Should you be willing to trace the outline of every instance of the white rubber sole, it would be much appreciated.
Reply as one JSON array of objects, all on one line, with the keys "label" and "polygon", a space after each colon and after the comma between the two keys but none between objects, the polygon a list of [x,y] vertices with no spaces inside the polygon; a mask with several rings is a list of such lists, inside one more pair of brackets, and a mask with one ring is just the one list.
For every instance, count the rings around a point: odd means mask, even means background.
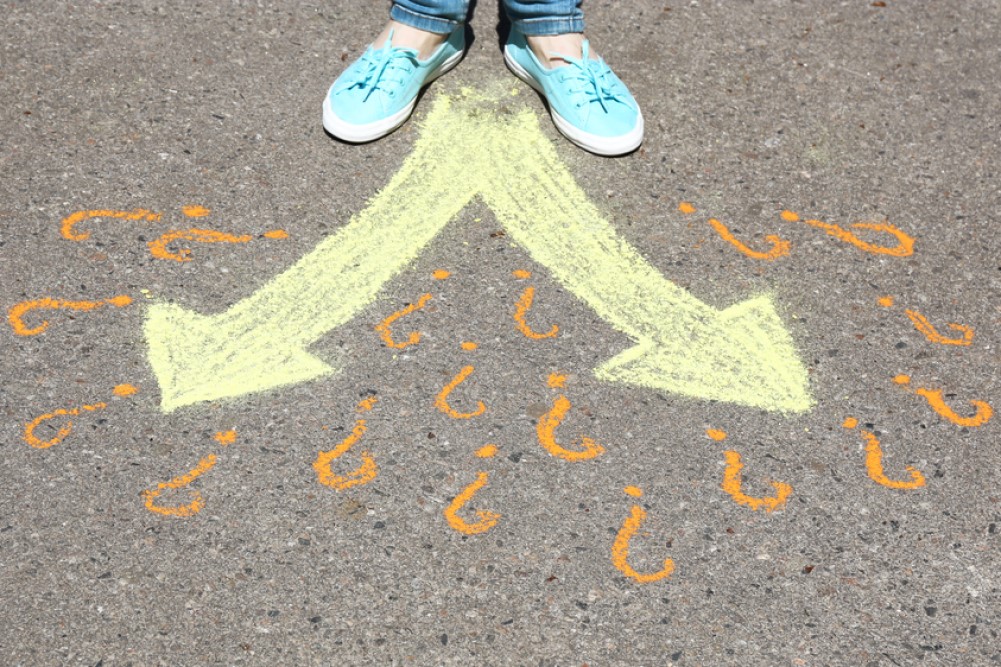
[{"label": "white rubber sole", "polygon": [[[550,112],[555,126],[562,134],[575,144],[584,149],[595,154],[608,157],[623,155],[637,149],[642,143],[644,135],[644,120],[641,112],[639,112],[636,126],[629,132],[623,135],[612,137],[596,135],[585,132],[577,128],[559,114],[553,107],[549,105]],[[506,45],[504,52],[505,63],[511,72],[545,97],[545,92],[541,84],[510,55]]]},{"label": "white rubber sole", "polygon": [[[324,129],[332,135],[344,141],[352,143],[364,143],[376,140],[389,134],[399,127],[410,117],[416,104],[419,94],[412,99],[403,109],[384,119],[371,123],[362,125],[350,123],[340,118],[332,109],[330,103],[330,89],[322,104],[322,120]],[[453,68],[460,62],[464,54],[464,50],[458,52],[441,63],[429,76],[422,85],[422,89]]]}]

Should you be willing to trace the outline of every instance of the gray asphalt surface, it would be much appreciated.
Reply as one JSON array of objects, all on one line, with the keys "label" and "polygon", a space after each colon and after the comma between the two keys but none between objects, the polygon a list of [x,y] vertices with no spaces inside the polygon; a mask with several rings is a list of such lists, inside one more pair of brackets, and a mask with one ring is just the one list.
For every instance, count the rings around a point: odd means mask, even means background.
[{"label": "gray asphalt surface", "polygon": [[[130,307],[44,314],[50,328],[35,337],[0,331],[0,663],[7,665],[608,665],[1001,665],[999,418],[977,427],[954,425],[892,378],[907,373],[914,388],[940,389],[956,413],[969,417],[976,399],[1000,408],[1001,242],[998,236],[1001,7],[996,1],[591,2],[586,5],[590,39],[636,94],[648,121],[643,149],[616,161],[587,155],[556,134],[539,99],[506,72],[500,56],[495,5],[482,1],[471,24],[476,38],[464,63],[430,88],[411,122],[383,141],[354,147],[331,140],[320,126],[320,102],[331,81],[383,25],[383,6],[342,2],[5,2],[0,57],[0,302],[5,310],[24,300],[134,298]],[[400,167],[436,94],[500,81],[519,88],[579,183],[624,237],[672,281],[719,309],[761,292],[773,293],[810,374],[816,407],[793,416],[598,382],[591,371],[633,343],[562,288],[507,239],[488,208],[474,203],[354,321],[324,337],[310,352],[346,364],[337,377],[163,414],[142,331],[145,304],[165,300],[202,313],[219,313],[286,268],[357,213]],[[352,431],[358,400],[378,395],[363,443],[381,468],[372,483],[338,492],[319,484],[311,463]],[[537,444],[535,425],[554,398],[545,377],[564,371],[573,410],[560,430],[567,442],[584,433],[607,447],[595,461],[571,463],[551,457]],[[913,256],[872,255],[806,224],[781,220],[785,209],[830,223],[889,222],[916,238]],[[165,231],[191,226],[256,236],[279,227],[291,236],[242,244],[192,244],[192,262],[157,261],[146,245]],[[722,488],[725,449],[743,455],[745,493],[763,497],[777,480],[794,487],[785,509],[769,513],[738,505]],[[492,531],[467,537],[449,528],[442,511],[481,471],[491,479],[470,506],[502,515]],[[629,554],[633,567],[647,573],[674,559],[670,579],[639,585],[612,565],[611,544],[634,503],[648,512]],[[218,463],[186,489],[166,492],[158,502],[183,506],[199,492],[205,507],[187,519],[148,512],[142,492],[189,471],[211,454]],[[24,426],[43,413],[99,403],[109,407],[72,417],[73,431],[49,449],[28,446]],[[436,299],[403,323],[425,336],[418,347],[388,350],[372,326],[427,291]],[[557,339],[533,342],[516,331],[509,313],[524,286],[510,276],[518,268],[534,272],[533,325],[560,325]],[[140,208],[163,213],[159,222],[94,219],[81,225],[92,237],[75,243],[60,236],[60,220],[78,210]],[[453,398],[465,410],[481,399],[490,411],[478,420],[453,420],[433,408],[434,396],[464,363],[478,370]],[[868,477],[863,429],[882,440],[886,476],[907,480],[906,465],[925,474],[924,488],[888,489]],[[706,224],[712,216],[757,250],[775,233],[792,243],[792,253],[771,263],[745,257]],[[905,310],[917,311],[946,336],[951,322],[973,327],[970,346],[935,344],[914,327]],[[47,439],[67,423],[64,415],[36,431]],[[238,440],[223,448],[212,435],[232,428]],[[473,456],[487,442],[500,447],[494,460]],[[111,396],[121,382],[140,388],[131,398]],[[212,210],[196,220],[181,213],[190,204]],[[858,231],[869,242],[888,243],[885,234]],[[706,437],[709,427],[728,432],[723,443]],[[631,484],[644,490],[640,501],[622,493]],[[676,209],[682,200],[699,209],[687,217]]]}]

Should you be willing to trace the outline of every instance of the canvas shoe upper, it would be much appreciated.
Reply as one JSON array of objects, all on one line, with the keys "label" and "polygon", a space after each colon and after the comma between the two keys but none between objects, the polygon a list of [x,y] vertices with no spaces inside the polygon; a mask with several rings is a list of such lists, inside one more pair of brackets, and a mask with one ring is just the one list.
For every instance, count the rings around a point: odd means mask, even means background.
[{"label": "canvas shoe upper", "polygon": [[567,65],[549,68],[541,63],[528,45],[524,35],[513,29],[504,51],[505,62],[513,73],[544,95],[548,101],[554,122],[558,130],[579,146],[600,155],[621,155],[636,149],[642,143],[644,129],[643,118],[638,105],[626,86],[602,59],[589,59],[589,41],[584,40],[581,59],[555,54],[566,61]]},{"label": "canvas shoe upper", "polygon": [[383,47],[377,49],[371,46],[334,81],[323,103],[323,126],[332,135],[349,142],[366,142],[385,136],[404,123],[413,111],[420,89],[455,66],[461,60],[464,49],[464,28],[458,27],[426,61],[419,59],[417,50],[392,45],[392,30]]}]

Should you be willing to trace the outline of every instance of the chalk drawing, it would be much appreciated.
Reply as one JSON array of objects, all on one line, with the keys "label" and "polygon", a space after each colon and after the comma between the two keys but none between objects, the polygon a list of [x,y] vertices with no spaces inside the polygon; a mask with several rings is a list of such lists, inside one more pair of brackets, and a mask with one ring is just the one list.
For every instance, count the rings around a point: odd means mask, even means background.
[{"label": "chalk drawing", "polygon": [[724,440],[728,437],[725,431],[717,429],[707,429],[706,433],[709,438],[715,441],[720,442]]},{"label": "chalk drawing", "polygon": [[[970,404],[974,406],[975,412],[972,416],[966,417],[960,415],[947,405],[943,391],[924,388],[916,388],[914,393],[924,398],[936,413],[948,421],[959,426],[974,428],[982,426],[991,420],[993,413],[992,405],[980,400],[969,400]],[[895,383],[908,389],[911,381],[910,377],[906,375],[897,375],[894,379]]]},{"label": "chalk drawing", "polygon": [[94,218],[109,218],[127,220],[139,220],[155,222],[160,220],[161,214],[145,209],[138,209],[130,211],[99,209],[78,211],[64,218],[61,222],[61,235],[68,240],[77,241],[82,241],[90,238],[91,232],[81,232],[76,230],[76,225],[86,220]]},{"label": "chalk drawing", "polygon": [[530,286],[525,288],[522,294],[518,299],[513,317],[516,324],[516,328],[525,336],[531,339],[536,340],[546,339],[555,337],[559,331],[559,327],[553,324],[549,331],[545,333],[539,333],[533,330],[526,322],[526,314],[531,309],[534,299],[534,287]]},{"label": "chalk drawing", "polygon": [[813,227],[821,229],[831,236],[841,241],[848,243],[865,252],[872,254],[900,257],[907,257],[913,255],[915,239],[902,230],[886,222],[881,223],[861,222],[852,224],[852,228],[873,231],[887,234],[893,237],[898,243],[893,246],[883,246],[867,242],[859,238],[851,232],[836,224],[828,223],[817,220],[803,220],[797,213],[787,210],[781,213],[782,219],[791,222],[802,222]]},{"label": "chalk drawing", "polygon": [[[905,313],[916,329],[924,335],[930,342],[943,345],[968,346],[972,344],[975,332],[972,327],[956,323],[947,323],[948,327],[954,331],[959,332],[961,336],[951,338],[940,333],[922,313],[912,309],[905,309]],[[878,299],[877,303],[882,307],[889,308],[895,304],[895,298],[889,295]]]},{"label": "chalk drawing", "polygon": [[[201,493],[196,490],[191,492],[191,500],[186,503],[170,506],[157,505],[157,499],[167,491],[185,488],[201,476],[216,466],[219,458],[214,454],[209,454],[198,462],[195,468],[166,482],[158,483],[154,489],[147,489],[142,492],[146,509],[153,513],[165,516],[186,518],[198,513],[205,507],[205,501]],[[237,432],[234,428],[226,431],[219,431],[213,435],[213,439],[223,447],[227,447],[237,441]]]},{"label": "chalk drawing", "polygon": [[537,116],[528,108],[500,114],[485,107],[496,103],[470,92],[462,97],[440,96],[431,106],[413,152],[385,188],[358,214],[289,269],[260,287],[255,293],[217,315],[200,315],[174,304],[158,303],[148,308],[145,329],[149,359],[161,389],[161,408],[167,412],[195,403],[239,396],[320,378],[340,370],[309,353],[307,348],[329,331],[348,322],[376,298],[383,286],[405,269],[451,220],[478,195],[493,212],[509,237],[559,282],[612,326],[638,342],[598,367],[597,378],[702,399],[713,399],[772,411],[805,412],[813,405],[806,370],[770,296],[762,294],[718,311],[668,280],[621,237],[575,181],[540,128]]},{"label": "chalk drawing", "polygon": [[[555,431],[564,420],[572,407],[571,403],[567,397],[561,394],[554,401],[550,410],[540,418],[536,425],[537,437],[540,444],[550,455],[572,462],[588,460],[598,457],[605,452],[605,448],[587,436],[581,436],[580,450],[572,450],[559,445],[555,438]],[[564,388],[567,380],[567,376],[559,373],[551,373],[547,379],[547,385],[551,388]]]},{"label": "chalk drawing", "polygon": [[956,338],[947,337],[939,333],[933,325],[922,314],[914,310],[908,309],[904,312],[912,322],[916,329],[923,334],[931,342],[938,344],[946,345],[967,346],[971,345],[975,332],[971,327],[955,323],[948,323],[947,326],[955,331],[960,332],[963,336]]},{"label": "chalk drawing", "polygon": [[126,295],[120,295],[97,301],[75,301],[47,298],[43,298],[17,303],[8,310],[8,320],[16,334],[22,336],[31,336],[40,334],[47,330],[49,322],[44,320],[36,326],[30,327],[24,323],[23,318],[28,313],[38,310],[69,310],[81,312],[87,312],[107,306],[112,306],[118,308],[124,307],[132,303],[132,298]]},{"label": "chalk drawing", "polygon": [[[38,449],[46,449],[61,442],[72,432],[74,425],[73,420],[68,420],[57,431],[55,435],[47,440],[43,440],[35,435],[36,429],[44,423],[59,417],[75,417],[87,412],[94,412],[106,409],[109,405],[105,402],[99,402],[70,409],[57,409],[51,412],[40,415],[24,426],[23,438],[32,447]],[[126,397],[135,394],[138,390],[135,386],[128,384],[120,384],[113,388],[113,395],[120,397]]]},{"label": "chalk drawing", "polygon": [[479,519],[474,522],[467,522],[456,514],[469,503],[474,495],[487,484],[489,477],[489,472],[477,472],[477,479],[469,485],[448,504],[443,513],[449,526],[460,533],[471,535],[485,533],[496,525],[501,517],[498,513],[486,510],[477,510],[475,514]]},{"label": "chalk drawing", "polygon": [[212,438],[221,445],[225,447],[235,442],[237,437],[237,432],[234,430],[230,430],[226,431],[221,431],[216,433]]},{"label": "chalk drawing", "polygon": [[[179,240],[186,240],[201,243],[235,243],[239,244],[248,243],[255,238],[251,235],[235,235],[209,229],[192,228],[187,230],[172,230],[147,244],[153,258],[183,262],[191,261],[191,249],[183,248],[175,252],[171,251],[168,246]],[[283,230],[271,230],[261,235],[270,239],[285,239],[289,235]]]},{"label": "chalk drawing", "polygon": [[[793,488],[784,482],[771,482],[775,489],[775,496],[763,498],[756,498],[743,492],[744,481],[743,474],[744,466],[740,453],[730,450],[723,453],[727,463],[727,467],[723,474],[723,489],[737,504],[750,508],[756,512],[764,508],[766,512],[771,513],[785,506],[787,501],[793,492]],[[711,440],[721,443],[727,439],[727,432],[719,429],[707,429],[706,434]]]},{"label": "chalk drawing", "polygon": [[475,452],[475,456],[478,458],[493,458],[497,454],[499,450],[497,446],[493,444],[487,444],[482,447]]},{"label": "chalk drawing", "polygon": [[776,235],[768,235],[764,238],[772,244],[772,248],[765,252],[755,251],[736,238],[726,226],[715,218],[711,218],[708,223],[723,239],[732,245],[745,255],[751,258],[768,261],[772,261],[790,254],[791,243]]},{"label": "chalk drawing", "polygon": [[915,328],[922,332],[931,343],[936,343],[941,346],[970,346],[973,342],[974,332],[972,327],[957,323],[952,321],[948,322],[948,326],[955,331],[959,331],[962,337],[958,338],[951,338],[941,335],[928,319],[922,314],[916,310],[907,309],[903,310],[911,320]]},{"label": "chalk drawing", "polygon": [[[742,471],[744,467],[740,454],[732,449],[724,452],[726,465],[723,482],[721,486],[724,491],[733,498],[735,502],[756,511],[763,508],[769,513],[784,506],[793,489],[790,485],[780,482],[770,482],[777,492],[773,497],[752,497],[742,492]],[[721,442],[727,439],[727,433],[719,429],[707,429],[706,433],[709,438],[717,442]]]},{"label": "chalk drawing", "polygon": [[449,404],[448,399],[452,392],[470,376],[476,368],[470,364],[461,369],[459,373],[442,389],[436,397],[434,405],[440,411],[456,419],[469,419],[483,414],[486,410],[486,406],[482,401],[478,401],[476,409],[470,412],[463,413],[455,410]]},{"label": "chalk drawing", "polygon": [[[663,568],[657,572],[649,573],[641,573],[635,570],[628,562],[631,542],[647,517],[646,511],[638,505],[633,505],[629,515],[624,521],[614,541],[611,552],[611,559],[615,567],[621,572],[638,583],[645,584],[653,583],[668,578],[675,570],[674,561],[669,558],[664,560]],[[637,487],[631,486],[625,489],[626,494],[637,498],[642,495],[642,491]]]},{"label": "chalk drawing", "polygon": [[[367,451],[360,452],[361,464],[358,468],[343,475],[338,475],[332,471],[332,462],[344,455],[360,440],[367,430],[367,423],[365,419],[357,419],[352,432],[333,449],[328,451],[321,451],[313,463],[313,467],[319,482],[338,491],[344,490],[369,483],[377,477],[379,470],[373,455]],[[362,413],[370,411],[378,401],[377,397],[371,397],[360,402],[356,408],[357,413]]]},{"label": "chalk drawing", "polygon": [[161,506],[156,504],[156,500],[166,491],[184,488],[216,465],[218,459],[214,454],[210,454],[199,461],[195,468],[188,472],[169,481],[157,484],[156,489],[147,489],[142,492],[145,506],[149,511],[163,516],[188,517],[195,515],[204,508],[205,502],[200,491],[192,491],[192,500],[185,504],[173,506]]},{"label": "chalk drawing", "polygon": [[53,437],[47,440],[42,440],[35,436],[34,432],[41,424],[61,416],[77,416],[84,412],[93,412],[107,408],[107,403],[99,402],[94,404],[84,405],[78,408],[66,409],[57,409],[52,412],[40,415],[25,425],[24,438],[27,443],[36,449],[46,449],[60,442],[71,433],[74,425],[73,421],[69,420],[61,427]]},{"label": "chalk drawing", "polygon": [[[877,483],[888,488],[900,490],[913,490],[925,486],[926,482],[924,475],[918,470],[910,465],[905,467],[911,479],[907,480],[896,480],[888,478],[885,474],[882,462],[883,452],[880,441],[874,433],[862,429],[861,433],[865,444],[865,463],[868,476]],[[847,429],[855,429],[858,425],[858,420],[852,417],[847,417],[842,426]]]},{"label": "chalk drawing", "polygon": [[182,207],[182,213],[189,217],[203,217],[208,215],[212,212],[207,208],[200,205],[187,205]]},{"label": "chalk drawing", "polygon": [[763,508],[769,513],[784,506],[793,489],[790,485],[782,482],[770,482],[776,492],[774,496],[768,497],[753,497],[742,493],[742,470],[744,466],[739,453],[732,450],[724,452],[726,464],[722,488],[737,503],[756,511]]},{"label": "chalk drawing", "polygon": [[420,297],[416,303],[410,304],[404,308],[393,313],[374,327],[379,334],[384,343],[390,348],[401,349],[418,344],[421,339],[421,333],[414,331],[409,334],[407,340],[400,342],[396,342],[392,336],[391,327],[397,320],[423,308],[432,298],[432,294],[425,294]]},{"label": "chalk drawing", "polygon": [[593,459],[605,453],[605,448],[592,439],[586,436],[581,436],[579,450],[568,449],[558,444],[555,438],[555,430],[562,423],[572,406],[570,401],[563,395],[559,395],[554,401],[550,410],[538,420],[536,428],[539,443],[549,454],[567,461],[576,462]]}]

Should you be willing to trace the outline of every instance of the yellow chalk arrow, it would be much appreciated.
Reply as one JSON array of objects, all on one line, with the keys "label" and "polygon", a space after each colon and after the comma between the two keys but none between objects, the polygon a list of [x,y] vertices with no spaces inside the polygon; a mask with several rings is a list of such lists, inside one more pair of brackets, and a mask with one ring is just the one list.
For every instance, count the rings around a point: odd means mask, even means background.
[{"label": "yellow chalk arrow", "polygon": [[238,396],[318,378],[337,370],[305,349],[329,331],[345,323],[374,300],[382,286],[403,270],[476,195],[481,196],[514,240],[571,292],[594,309],[605,321],[638,341],[595,371],[600,379],[779,411],[806,411],[812,404],[806,373],[791,339],[768,296],[759,296],[717,312],[666,279],[620,236],[585,195],[541,131],[532,111],[497,114],[497,103],[469,94],[461,98],[438,97],[430,111],[413,151],[387,186],[352,220],[286,271],[223,313],[206,317],[166,303],[150,307],[145,327],[150,362],[159,381],[164,411],[203,401]]}]

